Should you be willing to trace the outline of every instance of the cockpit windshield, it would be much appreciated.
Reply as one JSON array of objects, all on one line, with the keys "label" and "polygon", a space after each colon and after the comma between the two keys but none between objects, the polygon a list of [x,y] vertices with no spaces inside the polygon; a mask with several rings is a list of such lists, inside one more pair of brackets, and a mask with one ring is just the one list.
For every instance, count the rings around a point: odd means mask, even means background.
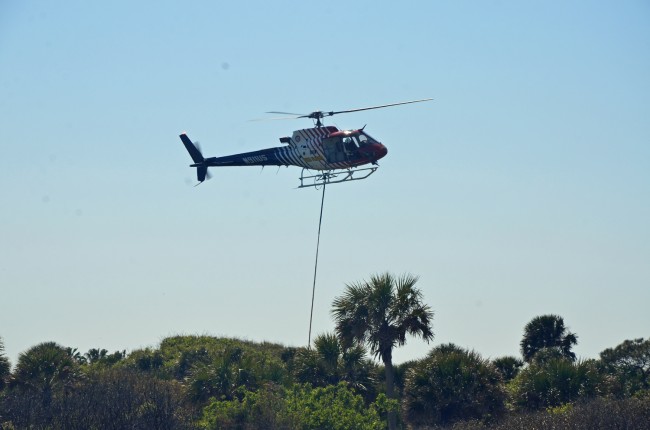
[{"label": "cockpit windshield", "polygon": [[344,137],[343,141],[347,147],[352,147],[348,145],[354,145],[354,149],[355,148],[363,147],[369,144],[378,143],[377,141],[362,131],[358,131],[358,132],[351,134],[348,136]]},{"label": "cockpit windshield", "polygon": [[338,162],[355,160],[362,157],[363,151],[359,150],[371,144],[377,144],[378,142],[361,130],[355,130],[353,131],[337,132],[336,134],[327,138],[323,139],[323,148],[325,156],[328,162]]}]

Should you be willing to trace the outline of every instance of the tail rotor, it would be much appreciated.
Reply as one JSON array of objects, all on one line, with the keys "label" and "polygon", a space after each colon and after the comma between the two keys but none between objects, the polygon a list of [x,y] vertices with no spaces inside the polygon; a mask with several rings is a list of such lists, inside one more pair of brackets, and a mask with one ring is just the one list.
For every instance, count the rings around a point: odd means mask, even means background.
[{"label": "tail rotor", "polygon": [[198,142],[194,143],[190,140],[186,133],[183,133],[179,136],[189,154],[194,162],[190,167],[197,167],[197,180],[199,181],[198,185],[206,180],[208,180],[212,177],[208,170],[208,166],[204,157],[203,156]]}]

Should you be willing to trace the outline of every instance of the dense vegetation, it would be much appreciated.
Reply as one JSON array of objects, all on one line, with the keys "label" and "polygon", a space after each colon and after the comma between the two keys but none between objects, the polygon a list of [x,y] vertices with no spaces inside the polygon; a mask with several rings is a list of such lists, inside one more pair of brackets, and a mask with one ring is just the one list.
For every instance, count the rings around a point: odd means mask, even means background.
[{"label": "dense vegetation", "polygon": [[[399,428],[506,429],[534,428],[539,429],[639,429],[650,428],[650,339],[631,339],[602,352],[596,360],[578,360],[572,351],[578,337],[566,329],[562,317],[555,315],[536,316],[524,329],[521,344],[522,357],[502,357],[492,360],[453,344],[437,345],[422,359],[394,366],[390,360],[392,348],[404,344],[407,333],[431,339],[433,335],[432,314],[414,285],[417,278],[380,275],[366,283],[352,284],[334,304],[335,332],[318,335],[310,349],[208,336],[175,336],[164,339],[157,348],[112,352],[97,348],[84,353],[52,342],[41,343],[21,353],[12,369],[0,338],[0,429],[42,428],[47,429],[150,429],[239,429],[266,428],[289,429],[383,429],[393,425]],[[372,361],[368,351],[381,361]],[[353,295],[363,289],[362,297]]]}]

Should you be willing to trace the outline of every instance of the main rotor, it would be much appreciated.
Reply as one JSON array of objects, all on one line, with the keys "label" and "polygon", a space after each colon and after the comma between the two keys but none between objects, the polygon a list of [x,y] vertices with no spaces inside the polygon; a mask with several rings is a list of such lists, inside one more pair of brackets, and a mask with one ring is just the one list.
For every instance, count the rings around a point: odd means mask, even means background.
[{"label": "main rotor", "polygon": [[315,111],[308,114],[303,114],[283,112],[274,111],[266,112],[267,113],[274,114],[291,115],[290,117],[272,118],[273,119],[288,119],[309,118],[315,120],[315,125],[318,129],[323,126],[321,119],[338,114],[355,112],[388,107],[407,104],[423,102],[433,100],[431,97],[426,99],[422,99],[374,106],[338,111]]}]

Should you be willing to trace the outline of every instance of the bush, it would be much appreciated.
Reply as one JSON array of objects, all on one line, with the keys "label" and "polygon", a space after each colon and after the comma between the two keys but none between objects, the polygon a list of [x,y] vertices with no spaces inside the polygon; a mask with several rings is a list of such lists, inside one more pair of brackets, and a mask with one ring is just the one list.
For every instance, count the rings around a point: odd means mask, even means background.
[{"label": "bush", "polygon": [[403,408],[405,419],[408,423],[416,426],[429,425],[446,425],[455,421],[471,418],[488,421],[498,417],[505,411],[505,394],[500,374],[490,362],[481,358],[478,353],[460,348],[452,344],[438,346],[424,359],[414,365],[407,373],[403,397]]},{"label": "bush", "polygon": [[236,339],[207,336],[174,336],[163,339],[158,349],[148,348],[134,351],[118,365],[168,380],[174,379],[186,385],[189,399],[202,406],[213,396],[223,400],[233,400],[239,387],[254,391],[267,382],[282,384],[288,383],[290,377],[282,358],[286,348],[280,345],[268,343],[256,343]]},{"label": "bush", "polygon": [[168,429],[181,429],[190,428],[190,413],[184,408],[182,388],[177,382],[158,380],[148,375],[140,374],[124,369],[113,369],[95,373],[64,392],[57,392],[47,404],[42,403],[39,392],[17,388],[10,391],[0,405],[0,415],[4,421],[10,422],[18,428],[79,429],[100,428],[104,429],[145,428]]},{"label": "bush", "polygon": [[345,382],[358,393],[369,399],[376,397],[375,382],[376,366],[366,358],[366,350],[359,345],[346,348],[342,345],[336,335],[327,333],[316,336],[314,343],[315,349],[300,348],[295,351],[292,366],[293,375],[297,383],[308,383],[316,387],[324,387],[330,385],[335,385],[341,382]]},{"label": "bush", "polygon": [[287,390],[270,385],[257,392],[243,391],[241,400],[221,401],[214,399],[204,409],[199,425],[205,429],[237,429],[270,428],[297,429],[329,429],[333,430],[344,429],[378,430],[386,427],[385,415],[388,409],[396,410],[397,406],[396,402],[387,400],[384,395],[380,395],[377,401],[369,406],[366,406],[361,396],[355,394],[344,382],[334,386],[313,388],[309,385],[295,385]]},{"label": "bush", "polygon": [[538,361],[521,371],[517,377],[510,382],[509,387],[513,404],[519,407],[529,409],[540,409],[558,406],[581,399],[588,399],[600,394],[604,391],[604,379],[598,371],[597,364],[594,360],[590,360],[574,363],[565,358],[551,358],[547,360]]},{"label": "bush", "polygon": [[532,412],[525,412],[513,413],[495,425],[487,426],[482,423],[474,421],[460,422],[453,426],[453,430],[518,430],[525,429],[548,430],[603,430],[622,429],[646,430],[650,429],[650,397],[618,400],[611,398],[599,398],[589,401],[576,403],[575,405],[568,404],[562,407],[554,408]]},{"label": "bush", "polygon": [[266,342],[259,343],[229,338],[220,338],[209,336],[174,336],[163,339],[158,350],[163,358],[163,366],[165,374],[178,380],[182,380],[190,376],[193,370],[204,366],[227,361],[231,363],[236,363],[249,374],[254,374],[256,378],[281,383],[285,382],[288,375],[283,360],[283,354],[286,350],[285,346]]},{"label": "bush", "polygon": [[295,426],[286,415],[286,403],[283,396],[285,391],[280,387],[272,385],[268,385],[263,389],[257,392],[248,391],[244,389],[239,390],[241,400],[225,401],[214,399],[203,409],[202,417],[199,423],[199,428],[210,429],[249,429],[266,427],[278,429],[287,428],[295,428]]},{"label": "bush", "polygon": [[380,395],[376,401],[367,408],[362,397],[353,393],[344,382],[334,386],[329,386],[321,388],[312,388],[308,385],[296,386],[287,392],[287,414],[298,422],[300,429],[325,429],[338,430],[351,429],[370,430],[374,429],[381,430],[386,428],[387,422],[380,418],[380,414],[385,413],[389,409],[393,410],[397,409],[397,403],[388,401],[384,395]]}]

